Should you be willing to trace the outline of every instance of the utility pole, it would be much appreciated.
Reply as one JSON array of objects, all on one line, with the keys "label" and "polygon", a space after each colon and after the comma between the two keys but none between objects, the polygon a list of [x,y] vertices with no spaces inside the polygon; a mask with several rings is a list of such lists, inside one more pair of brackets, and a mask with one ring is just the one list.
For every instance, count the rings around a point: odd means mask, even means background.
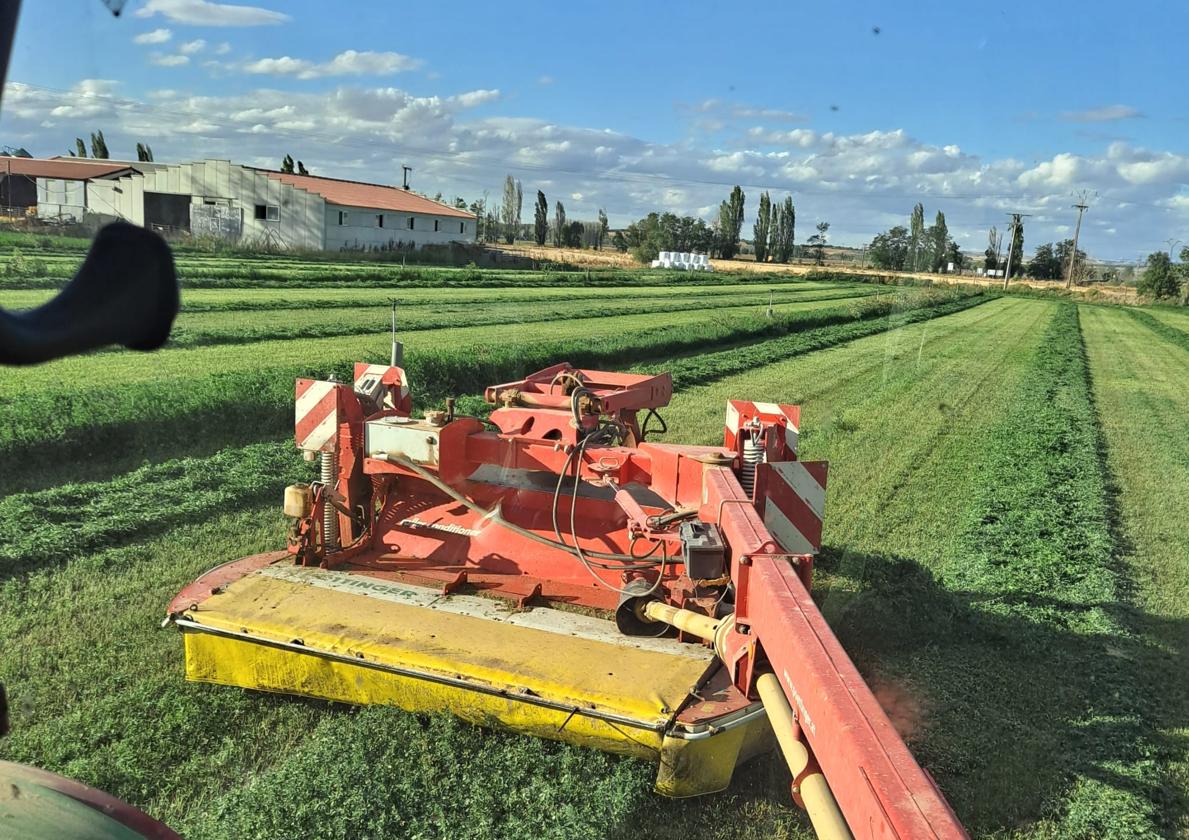
[{"label": "utility pole", "polygon": [[1087,193],[1084,191],[1079,194],[1078,201],[1073,207],[1079,210],[1073,241],[1073,245],[1070,257],[1070,263],[1066,285],[1067,290],[1072,287],[1073,280],[1077,258],[1077,250],[1080,232],[1080,227],[1084,211],[1088,208],[1087,199]]},{"label": "utility pole", "polygon": [[1016,229],[1022,225],[1022,218],[1031,214],[1011,213],[1012,220],[1009,229],[1009,245],[1007,259],[1007,263],[1004,274],[1003,291],[1007,290],[1011,274],[1012,260],[1014,252],[1015,237]]},{"label": "utility pole", "polygon": [[407,191],[409,187],[408,177],[410,172],[413,171],[411,166],[405,165],[402,164],[403,176],[403,189]]},{"label": "utility pole", "polygon": [[1182,240],[1171,237],[1165,240],[1168,247],[1168,251],[1170,262],[1173,260],[1173,250],[1175,246],[1182,243]]}]

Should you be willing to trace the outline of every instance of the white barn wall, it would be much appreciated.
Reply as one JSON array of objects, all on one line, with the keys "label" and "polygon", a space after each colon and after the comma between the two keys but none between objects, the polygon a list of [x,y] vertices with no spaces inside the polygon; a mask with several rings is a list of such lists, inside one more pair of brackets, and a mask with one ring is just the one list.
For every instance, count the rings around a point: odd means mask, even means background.
[{"label": "white barn wall", "polygon": [[37,215],[41,218],[70,218],[81,220],[87,209],[87,182],[79,180],[36,178],[37,200]]},{"label": "white barn wall", "polygon": [[[472,243],[475,239],[475,220],[449,216],[434,216],[396,211],[387,211],[327,203],[325,210],[326,250],[353,250],[384,246],[394,243],[412,243],[418,246],[456,242]],[[347,213],[346,224],[339,225],[339,211]],[[377,215],[384,215],[383,227],[379,225]],[[415,226],[411,230],[407,222],[412,217]],[[438,222],[438,231],[434,230],[434,220]]]},{"label": "white barn wall", "polygon": [[[261,172],[223,160],[209,160],[191,163],[157,166],[153,172],[135,173],[112,179],[97,179],[87,183],[87,210],[105,216],[122,218],[137,225],[145,225],[144,200],[146,192],[190,195],[191,204],[218,203],[239,211],[242,219],[242,241],[279,247],[335,251],[383,247],[398,242],[417,246],[475,241],[475,219],[331,204],[318,194],[284,183]],[[278,208],[278,218],[274,220],[256,218],[256,205]],[[347,212],[347,223],[339,226],[339,211]],[[382,228],[377,221],[378,214],[385,216]],[[414,221],[413,230],[408,227],[410,216]]]}]

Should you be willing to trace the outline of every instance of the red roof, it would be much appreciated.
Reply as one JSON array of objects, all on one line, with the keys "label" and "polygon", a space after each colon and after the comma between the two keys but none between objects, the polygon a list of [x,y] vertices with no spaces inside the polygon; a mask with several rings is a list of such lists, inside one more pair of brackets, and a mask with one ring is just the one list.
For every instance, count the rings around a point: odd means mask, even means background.
[{"label": "red roof", "polygon": [[81,159],[46,159],[0,156],[0,175],[14,174],[37,178],[49,178],[69,180],[85,180],[118,173],[135,171],[129,164]]},{"label": "red roof", "polygon": [[475,214],[421,196],[415,193],[396,187],[306,175],[300,175],[268,170],[260,170],[270,178],[324,197],[328,202],[348,206],[473,219]]}]

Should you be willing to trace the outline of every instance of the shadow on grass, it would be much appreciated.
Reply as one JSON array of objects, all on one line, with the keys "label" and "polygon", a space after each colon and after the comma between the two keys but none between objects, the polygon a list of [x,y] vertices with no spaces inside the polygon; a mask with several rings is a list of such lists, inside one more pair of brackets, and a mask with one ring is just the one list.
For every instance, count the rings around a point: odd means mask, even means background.
[{"label": "shadow on grass", "polygon": [[[1076,604],[1038,594],[987,595],[948,589],[917,563],[906,558],[830,551],[822,558],[822,569],[844,574],[861,586],[856,594],[825,591],[822,610],[878,696],[899,698],[891,715],[921,764],[931,772],[970,831],[975,835],[1024,827],[1042,818],[1060,821],[1081,837],[1152,836],[1169,830],[1186,811],[1186,793],[1162,775],[1162,765],[1187,750],[1189,739],[1167,733],[1189,725],[1183,682],[1189,667],[1185,651],[1157,642],[1185,633],[1184,622],[1167,622],[1118,603]],[[1087,632],[1078,617],[1095,610],[1106,614],[1118,632]]]}]

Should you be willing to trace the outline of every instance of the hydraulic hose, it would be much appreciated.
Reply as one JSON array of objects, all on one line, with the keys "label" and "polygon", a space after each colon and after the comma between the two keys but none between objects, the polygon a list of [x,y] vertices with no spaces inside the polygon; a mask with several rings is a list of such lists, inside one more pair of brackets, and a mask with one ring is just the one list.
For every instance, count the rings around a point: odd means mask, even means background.
[{"label": "hydraulic hose", "polygon": [[[795,781],[807,769],[810,759],[808,749],[802,741],[794,737],[794,721],[792,709],[776,676],[770,672],[756,678],[755,686],[767,713],[783,755]],[[821,840],[854,840],[851,833],[821,770],[804,775],[799,781],[800,795],[816,833]]]}]

